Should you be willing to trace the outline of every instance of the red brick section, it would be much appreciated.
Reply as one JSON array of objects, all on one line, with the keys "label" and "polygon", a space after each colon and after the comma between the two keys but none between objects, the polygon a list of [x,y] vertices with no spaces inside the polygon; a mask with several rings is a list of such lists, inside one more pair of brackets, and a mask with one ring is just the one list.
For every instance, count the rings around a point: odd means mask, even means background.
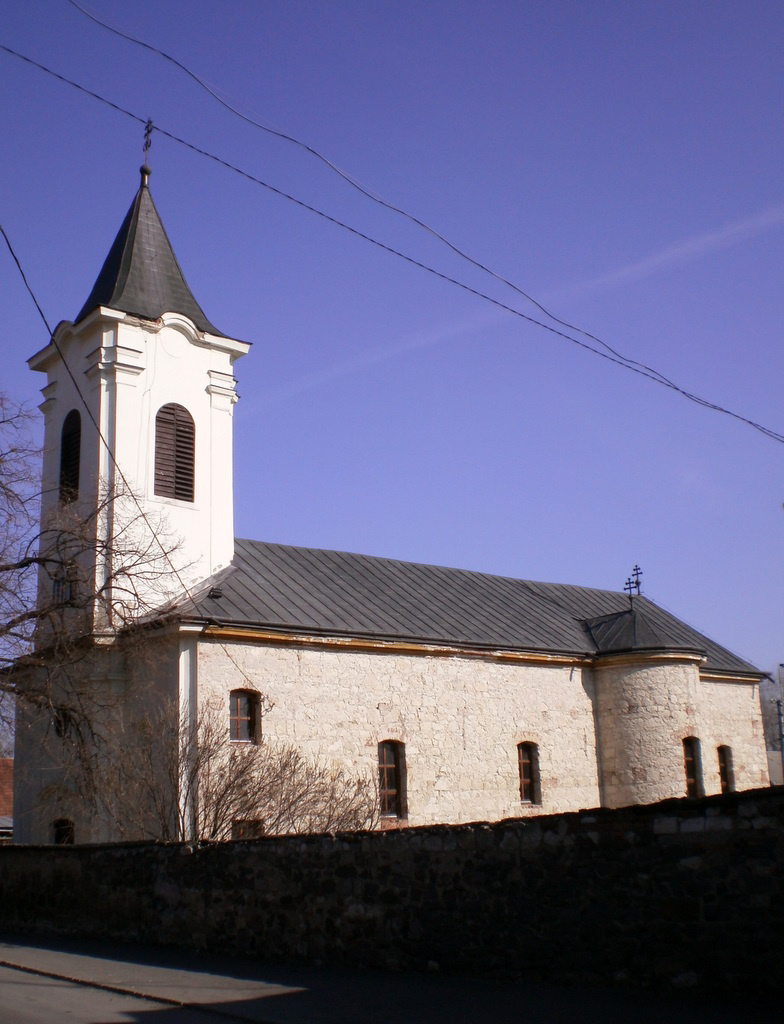
[{"label": "red brick section", "polygon": [[0,758],[0,817],[13,817],[13,779],[14,763],[13,758]]}]

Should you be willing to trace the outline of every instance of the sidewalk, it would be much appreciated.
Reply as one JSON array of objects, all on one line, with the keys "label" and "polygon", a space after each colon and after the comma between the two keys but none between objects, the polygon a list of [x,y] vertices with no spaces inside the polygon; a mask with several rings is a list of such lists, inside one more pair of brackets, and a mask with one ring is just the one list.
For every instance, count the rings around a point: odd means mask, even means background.
[{"label": "sidewalk", "polygon": [[742,1006],[705,999],[692,993],[661,994],[558,988],[542,985],[447,976],[440,974],[387,973],[230,960],[193,953],[120,944],[60,939],[20,940],[0,936],[0,964],[36,974],[70,981],[209,1012],[216,1019],[264,1022],[268,1024],[430,1024],[448,1019],[449,1024],[474,1024],[485,1021],[495,1024],[540,1024],[621,1021],[645,1022],[736,1024],[740,1010],[753,1010],[747,999]]}]

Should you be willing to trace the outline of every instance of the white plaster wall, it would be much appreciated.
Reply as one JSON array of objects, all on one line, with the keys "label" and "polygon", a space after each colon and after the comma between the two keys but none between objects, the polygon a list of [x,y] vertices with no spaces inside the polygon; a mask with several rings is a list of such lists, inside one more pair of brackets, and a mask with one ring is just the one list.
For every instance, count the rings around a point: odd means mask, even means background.
[{"label": "white plaster wall", "polygon": [[683,739],[690,736],[700,739],[704,791],[707,795],[720,792],[716,747],[725,743],[732,749],[737,789],[743,789],[768,784],[757,686],[746,682],[716,682],[701,679],[697,662],[669,660],[660,662],[610,663],[596,669],[597,721],[603,801],[609,808],[686,796]]},{"label": "white plaster wall", "polygon": [[[63,324],[58,330],[58,344],[131,490],[140,501],[186,584],[208,577],[229,563],[233,555],[233,463],[232,418],[236,395],[232,364],[250,348],[246,343],[199,333],[188,319],[168,312],[155,324],[108,310],[99,310],[79,325]],[[32,368],[47,373],[48,381],[44,389],[45,437],[44,477],[47,506],[57,503],[61,430],[66,414],[75,407],[82,416],[80,500],[93,508],[98,494],[122,485],[113,465],[53,344],[29,360]],[[196,439],[195,492],[193,503],[164,498],[154,495],[154,435],[156,411],[169,402],[183,405],[194,419]],[[161,603],[168,594],[158,599],[153,592],[152,603]],[[143,547],[149,543],[149,537],[140,539]],[[137,533],[146,528],[139,520]],[[182,589],[175,579],[174,589]]]},{"label": "white plaster wall", "polygon": [[[117,345],[121,350],[141,346],[142,372],[135,376],[126,373],[117,377],[116,457],[134,490],[146,497],[146,504],[157,521],[165,523],[168,545],[177,547],[175,563],[187,584],[207,577],[229,563],[233,555],[232,415],[235,398],[232,364],[246,346],[199,335],[185,318],[166,313],[158,325],[128,320],[118,326]],[[188,410],[195,423],[195,487],[193,503],[157,496],[154,492],[154,454],[155,418],[160,407],[175,402]]]},{"label": "white plaster wall", "polygon": [[[229,653],[219,642],[201,641],[198,658],[199,702],[222,700],[228,720],[228,694],[232,689],[248,687],[249,680],[275,704],[263,721],[264,737],[294,743],[311,756],[338,761],[361,771],[377,772],[377,743],[389,738],[406,744],[408,822],[414,824],[491,820],[524,814],[572,810],[599,805],[592,703],[578,666],[528,665],[459,656],[426,656],[319,648],[232,644]],[[542,804],[533,808],[520,802],[516,744],[529,740],[539,745]]]}]

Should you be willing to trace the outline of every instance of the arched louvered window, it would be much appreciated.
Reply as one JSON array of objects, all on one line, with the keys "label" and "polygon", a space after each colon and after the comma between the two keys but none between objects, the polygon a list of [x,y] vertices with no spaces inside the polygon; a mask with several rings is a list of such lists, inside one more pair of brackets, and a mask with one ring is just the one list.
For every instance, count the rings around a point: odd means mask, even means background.
[{"label": "arched louvered window", "polygon": [[61,439],[60,477],[59,486],[59,499],[61,503],[68,503],[77,499],[79,491],[80,461],[81,433],[81,418],[78,410],[71,410],[67,415],[63,423]]},{"label": "arched louvered window", "polygon": [[184,407],[174,403],[163,406],[158,412],[156,418],[155,449],[155,476],[154,491],[156,495],[190,502],[194,501],[195,426],[192,417]]}]

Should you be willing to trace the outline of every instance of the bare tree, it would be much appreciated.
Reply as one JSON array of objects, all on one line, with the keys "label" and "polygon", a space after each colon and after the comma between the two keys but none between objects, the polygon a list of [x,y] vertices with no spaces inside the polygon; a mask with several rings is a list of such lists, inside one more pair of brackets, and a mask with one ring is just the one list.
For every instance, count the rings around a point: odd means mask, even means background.
[{"label": "bare tree", "polygon": [[124,663],[142,658],[147,640],[137,626],[146,619],[164,620],[166,603],[183,587],[173,567],[177,546],[168,540],[165,522],[153,520],[125,483],[107,491],[73,500],[67,495],[42,495],[40,484],[40,450],[34,442],[32,416],[0,393],[0,738],[7,746],[14,729],[31,732],[31,750],[45,744],[47,770],[59,768],[64,784],[88,801],[94,798],[94,770],[101,747],[112,741],[114,709],[128,697],[123,688],[106,684],[106,679],[122,677]]},{"label": "bare tree", "polygon": [[37,576],[37,566],[29,558],[28,546],[39,511],[38,455],[31,432],[32,420],[29,413],[0,393],[0,722],[6,731],[12,724],[12,702],[5,697],[12,685],[7,672],[19,656],[30,651],[34,624],[27,613],[35,603]]},{"label": "bare tree", "polygon": [[16,703],[18,731],[37,766],[51,773],[50,796],[83,807],[94,819],[113,822],[113,834],[171,840],[188,836],[209,840],[226,839],[239,832],[319,832],[372,827],[378,814],[374,779],[353,775],[343,767],[313,762],[291,745],[231,742],[225,714],[212,704],[202,708],[195,722],[180,716],[178,705],[155,688],[153,663],[165,650],[166,603],[182,591],[181,575],[172,569],[177,547],[166,539],[165,523],[154,521],[126,485],[89,496],[40,495],[39,454],[32,440],[31,417],[0,395],[0,739],[8,736]]},{"label": "bare tree", "polygon": [[101,769],[103,805],[122,835],[172,841],[185,837],[209,841],[265,835],[349,831],[375,827],[378,821],[377,789],[372,775],[353,774],[343,766],[310,760],[296,746],[264,740],[258,744],[230,740],[226,712],[215,700],[203,707],[193,723],[171,701],[137,718],[114,746],[114,758]]}]

